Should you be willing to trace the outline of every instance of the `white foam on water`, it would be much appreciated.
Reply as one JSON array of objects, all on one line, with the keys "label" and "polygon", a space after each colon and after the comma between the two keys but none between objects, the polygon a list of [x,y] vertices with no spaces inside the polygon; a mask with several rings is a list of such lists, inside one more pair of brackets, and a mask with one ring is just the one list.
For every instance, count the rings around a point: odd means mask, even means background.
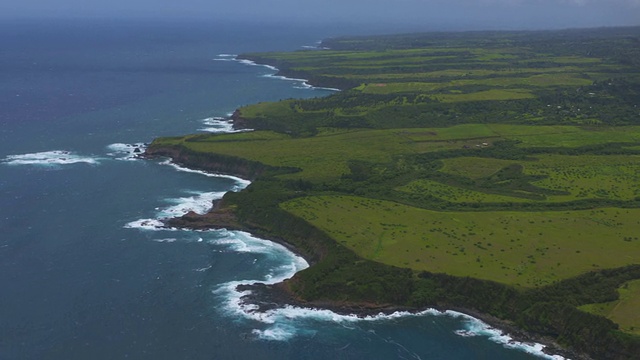
[{"label": "white foam on water", "polygon": [[549,355],[544,352],[545,345],[537,343],[529,343],[516,341],[509,335],[498,329],[492,327],[480,320],[463,313],[448,310],[443,313],[450,316],[464,319],[466,329],[462,330],[457,330],[455,333],[461,336],[467,337],[474,336],[485,336],[491,341],[503,345],[504,347],[519,350],[537,356],[544,359],[555,360],[570,360],[558,355]]},{"label": "white foam on water", "polygon": [[175,238],[165,238],[161,239],[155,239],[152,241],[163,243],[172,243],[177,241],[177,239]]},{"label": "white foam on water", "polygon": [[[295,78],[291,78],[279,75],[275,75],[275,74],[267,74],[262,76],[287,81],[291,81],[300,83],[301,84],[295,88],[304,89],[308,89],[313,90],[317,89],[319,90],[338,91],[342,91],[336,88],[320,87],[316,87],[309,84],[307,79]],[[264,64],[260,64],[250,60],[244,59],[240,59],[234,58],[234,60],[246,65],[253,66],[258,66],[265,67],[276,72],[280,70],[273,66]]]},{"label": "white foam on water", "polygon": [[62,150],[54,150],[50,151],[41,152],[17,155],[10,155],[0,161],[0,163],[4,163],[8,165],[19,165],[50,166],[57,166],[81,163],[85,163],[94,165],[99,163],[100,158],[91,156],[79,155],[70,151]]},{"label": "white foam on water", "polygon": [[123,227],[145,230],[177,230],[165,228],[163,221],[175,217],[180,217],[192,211],[198,214],[204,214],[210,210],[213,205],[213,201],[217,200],[222,198],[225,192],[191,192],[192,196],[168,199],[166,201],[174,205],[163,208],[158,208],[156,218],[152,219],[140,219],[128,223]]},{"label": "white foam on water", "polygon": [[148,230],[156,230],[163,229],[164,224],[160,220],[154,219],[139,219],[125,224],[125,228],[135,229]]},{"label": "white foam on water", "polygon": [[359,322],[381,322],[410,317],[445,316],[464,319],[466,329],[455,331],[457,335],[466,337],[475,336],[485,336],[491,341],[501,344],[505,347],[520,350],[545,359],[556,360],[566,360],[562,356],[545,354],[543,344],[516,342],[508,335],[497,329],[491,327],[480,320],[466,314],[454,311],[440,311],[433,309],[429,309],[419,312],[398,311],[391,314],[380,313],[376,315],[360,316],[354,314],[344,315],[325,309],[305,308],[289,305],[260,312],[256,305],[243,302],[242,297],[251,293],[247,290],[239,292],[236,288],[240,285],[248,285],[257,283],[272,284],[278,283],[293,276],[297,272],[303,270],[309,266],[305,260],[291,252],[283,246],[275,243],[257,238],[245,232],[233,231],[222,233],[225,237],[212,241],[216,244],[227,246],[235,251],[246,253],[258,253],[269,254],[283,258],[281,265],[275,267],[261,279],[252,280],[232,281],[220,285],[214,292],[223,298],[223,308],[225,313],[235,318],[242,318],[258,323],[260,328],[253,329],[252,332],[257,338],[272,341],[286,341],[313,327],[313,322],[330,322],[348,328]]},{"label": "white foam on water", "polygon": [[192,211],[201,215],[206,214],[212,207],[214,201],[222,198],[225,192],[191,192],[192,196],[170,199],[166,200],[174,205],[160,211],[158,215],[161,219],[165,219],[183,216],[184,215]]},{"label": "white foam on water", "polygon": [[129,161],[139,159],[138,155],[143,154],[147,147],[147,144],[141,143],[130,144],[120,143],[115,143],[107,146],[107,148],[110,151],[106,154],[119,160],[124,160]]},{"label": "white foam on water", "polygon": [[215,133],[233,133],[242,132],[253,131],[253,129],[233,129],[233,121],[227,118],[221,117],[212,117],[201,120],[202,123],[208,127],[197,129],[200,131]]},{"label": "white foam on water", "polygon": [[172,167],[179,171],[200,174],[209,177],[227,178],[236,181],[236,186],[230,191],[239,191],[247,187],[251,182],[247,180],[235,176],[220,174],[212,173],[200,170],[196,170],[181,166],[174,163],[169,160],[160,163],[163,165],[167,165]]},{"label": "white foam on water", "polygon": [[211,59],[214,61],[236,61],[236,59],[237,55],[233,54],[219,54],[217,58]]}]

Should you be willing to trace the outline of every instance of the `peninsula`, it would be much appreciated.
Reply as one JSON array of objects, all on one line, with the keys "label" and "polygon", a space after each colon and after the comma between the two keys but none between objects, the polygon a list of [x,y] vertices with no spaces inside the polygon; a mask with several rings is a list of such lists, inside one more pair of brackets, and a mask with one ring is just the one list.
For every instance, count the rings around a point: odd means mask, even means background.
[{"label": "peninsula", "polygon": [[243,192],[229,193],[206,215],[189,214],[171,221],[171,226],[242,229],[292,246],[313,265],[269,290],[298,304],[343,309],[457,309],[527,333],[594,359],[634,359],[640,352],[640,27],[550,31],[433,33],[325,39],[320,50],[247,54],[239,58],[277,67],[284,76],[307,79],[312,85],[342,89],[328,97],[255,104],[238,109],[232,116],[236,127],[256,130],[229,134],[201,134],[155,139],[146,152],[146,156],[168,156],[189,167],[241,176],[254,181]]}]

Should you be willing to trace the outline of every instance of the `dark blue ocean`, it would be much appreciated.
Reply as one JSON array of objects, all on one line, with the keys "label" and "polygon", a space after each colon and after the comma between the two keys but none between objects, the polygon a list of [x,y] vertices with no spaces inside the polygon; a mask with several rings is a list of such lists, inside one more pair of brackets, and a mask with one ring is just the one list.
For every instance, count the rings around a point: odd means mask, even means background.
[{"label": "dark blue ocean", "polygon": [[114,22],[102,21],[0,22],[0,360],[47,359],[533,359],[536,348],[507,343],[508,338],[472,319],[429,311],[421,315],[400,314],[361,319],[319,310],[284,308],[257,315],[239,304],[235,284],[258,281],[276,282],[307,266],[306,262],[279,245],[240,232],[157,230],[157,221],[192,210],[203,212],[226,191],[240,191],[247,183],[239,179],[192,172],[164,162],[133,159],[135,148],[159,136],[229,130],[223,119],[238,106],[255,102],[330,95],[331,91],[306,87],[302,82],[276,78],[273,69],[234,61],[231,55],[250,51],[295,50],[324,38],[362,29],[329,28],[224,22]]}]

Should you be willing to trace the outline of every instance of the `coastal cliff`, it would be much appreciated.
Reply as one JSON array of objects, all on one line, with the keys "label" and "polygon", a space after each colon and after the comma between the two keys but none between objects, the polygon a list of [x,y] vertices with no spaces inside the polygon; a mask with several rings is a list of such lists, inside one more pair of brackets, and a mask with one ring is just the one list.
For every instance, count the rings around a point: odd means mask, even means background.
[{"label": "coastal cliff", "polygon": [[[574,359],[593,359],[588,354],[597,354],[595,358],[631,359],[636,350],[632,342],[616,349],[607,347],[612,340],[609,331],[615,328],[614,324],[603,318],[579,312],[573,307],[559,304],[571,301],[570,293],[575,286],[587,287],[602,276],[596,273],[537,291],[521,292],[500,284],[474,279],[427,273],[415,274],[407,269],[397,268],[359,258],[354,253],[339,245],[324,233],[302,220],[280,209],[278,205],[283,199],[300,196],[300,192],[291,191],[275,185],[280,183],[269,176],[267,167],[240,159],[199,154],[182,147],[164,147],[151,144],[145,157],[171,157],[176,163],[207,171],[251,178],[256,181],[241,193],[228,193],[205,216],[191,213],[168,222],[167,226],[201,229],[220,228],[243,230],[285,245],[311,262],[312,266],[282,283],[270,286],[257,284],[250,287],[254,294],[244,299],[262,308],[287,304],[304,307],[327,308],[339,313],[367,315],[392,312],[400,310],[417,312],[427,308],[458,310],[482,320],[494,327],[507,331],[519,341],[544,343],[550,352]],[[611,289],[630,278],[640,276],[640,267],[632,267],[604,274],[612,279]],[[554,320],[548,324],[543,318]]]}]

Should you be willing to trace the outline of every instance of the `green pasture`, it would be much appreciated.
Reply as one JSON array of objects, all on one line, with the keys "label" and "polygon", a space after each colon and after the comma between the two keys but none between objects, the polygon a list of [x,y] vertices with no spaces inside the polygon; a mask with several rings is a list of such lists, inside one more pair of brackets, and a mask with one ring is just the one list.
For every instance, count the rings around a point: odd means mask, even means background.
[{"label": "green pasture", "polygon": [[[505,130],[510,139],[521,141],[520,147],[567,147],[571,148],[576,147],[614,142],[625,143],[635,143],[640,142],[640,126],[598,127],[584,127],[558,126],[553,128],[561,130],[555,133],[548,133],[542,136],[533,133],[535,130],[531,128],[527,129],[506,125],[497,125],[493,128],[499,133]],[[512,132],[513,131],[525,130],[519,134]]]},{"label": "green pasture", "polygon": [[[523,86],[548,87],[549,86],[584,86],[592,84],[594,82],[577,74],[543,74],[524,77],[499,77],[483,79],[461,80],[452,80],[445,82],[398,82],[372,83],[360,88],[364,93],[383,94],[407,92],[423,92],[427,93],[442,89],[459,89],[463,90],[467,87],[482,85],[498,87]],[[504,96],[492,98],[487,98],[487,100],[505,100]],[[512,89],[518,93],[527,91],[524,90]]]},{"label": "green pasture", "polygon": [[619,299],[611,302],[585,305],[580,307],[580,309],[597,315],[605,316],[619,325],[621,330],[632,334],[640,335],[640,310],[640,280],[635,280],[626,283],[618,289]]},{"label": "green pasture", "polygon": [[431,196],[450,202],[457,203],[501,203],[524,202],[534,201],[529,199],[489,193],[452,186],[435,181],[422,179],[413,181],[406,185],[397,188],[398,191]]},{"label": "green pasture", "polygon": [[392,202],[351,196],[334,196],[328,195],[294,199],[281,205],[286,210],[320,228],[341,244],[353,250],[360,256],[390,265],[458,276],[469,276],[524,287],[539,287],[595,269],[619,267],[640,262],[640,243],[638,231],[640,227],[640,209],[603,209],[580,211],[514,212],[440,212],[421,209]]},{"label": "green pasture", "polygon": [[543,155],[537,157],[538,161],[524,163],[525,167],[524,173],[535,175],[547,175],[546,179],[535,182],[537,186],[571,192],[569,196],[555,196],[554,201],[568,201],[586,198],[595,198],[621,200],[632,200],[640,195],[640,156],[634,155],[603,156],[587,155],[575,156]]},{"label": "green pasture", "polygon": [[[157,145],[181,144],[193,150],[205,153],[209,152],[234,156],[256,161],[273,166],[283,166],[301,168],[302,172],[287,176],[315,181],[324,181],[337,178],[349,172],[347,164],[351,160],[361,160],[379,163],[385,163],[391,160],[394,155],[425,149],[424,145],[413,146],[394,130],[326,130],[313,137],[301,138],[292,138],[286,135],[263,131],[248,133],[202,136],[190,136],[178,139],[159,139]],[[434,146],[434,150],[452,148],[453,144],[439,143]]]},{"label": "green pasture", "polygon": [[[589,199],[632,200],[640,195],[640,155],[584,155],[576,156],[545,154],[535,156],[535,160],[527,161],[469,157],[452,158],[443,160],[444,165],[441,171],[445,173],[477,180],[491,176],[507,166],[515,164],[523,165],[523,175],[541,175],[547,178],[532,182],[533,185],[543,188],[568,192],[568,195],[551,195],[546,197],[545,201],[560,202]],[[399,189],[406,192],[426,194],[454,202],[504,202],[535,201],[506,196],[496,195],[451,186],[430,181],[419,180]]]},{"label": "green pasture", "polygon": [[[601,144],[613,141],[640,141],[640,127],[610,128],[600,131],[594,131],[572,126],[545,126],[478,124],[464,124],[447,128],[399,129],[378,130],[364,129],[321,129],[316,136],[297,138],[284,134],[267,131],[209,135],[192,135],[179,138],[164,138],[156,140],[153,144],[162,145],[181,144],[195,151],[224,154],[261,162],[268,165],[301,168],[302,172],[286,176],[315,181],[324,181],[337,178],[350,172],[347,165],[350,160],[359,160],[374,163],[388,163],[396,156],[468,148],[472,150],[502,139],[514,139],[523,141],[522,145],[545,146]],[[602,189],[608,191],[613,198],[628,199],[637,195],[630,189],[637,180],[637,157],[585,157],[583,161],[578,156],[559,157],[540,157],[540,161],[523,163],[526,173],[534,175],[550,175],[549,181],[545,180],[538,186],[567,188],[575,185],[587,189],[590,194]],[[472,178],[487,176],[512,162],[502,160],[481,158],[457,158],[445,160],[444,172]],[[575,173],[579,178],[564,175],[564,171]],[[594,183],[601,183],[599,189]]]},{"label": "green pasture", "polygon": [[433,129],[400,129],[380,130],[358,129],[354,130],[342,129],[323,129],[314,137],[294,138],[288,135],[267,131],[259,131],[242,133],[210,135],[206,134],[185,136],[180,138],[161,138],[154,141],[154,145],[182,145],[192,150],[205,153],[209,152],[234,156],[261,162],[268,165],[296,167],[302,169],[301,173],[287,176],[320,181],[337,178],[349,172],[347,164],[350,160],[360,160],[376,163],[387,163],[396,155],[429,152],[456,149],[475,144],[479,141],[489,141],[483,137],[493,134],[485,125],[461,125],[455,128]]},{"label": "green pasture", "polygon": [[492,89],[490,90],[483,91],[461,94],[438,94],[431,96],[436,100],[447,103],[458,102],[481,101],[515,100],[520,99],[530,99],[535,98],[535,95],[526,89]]}]

